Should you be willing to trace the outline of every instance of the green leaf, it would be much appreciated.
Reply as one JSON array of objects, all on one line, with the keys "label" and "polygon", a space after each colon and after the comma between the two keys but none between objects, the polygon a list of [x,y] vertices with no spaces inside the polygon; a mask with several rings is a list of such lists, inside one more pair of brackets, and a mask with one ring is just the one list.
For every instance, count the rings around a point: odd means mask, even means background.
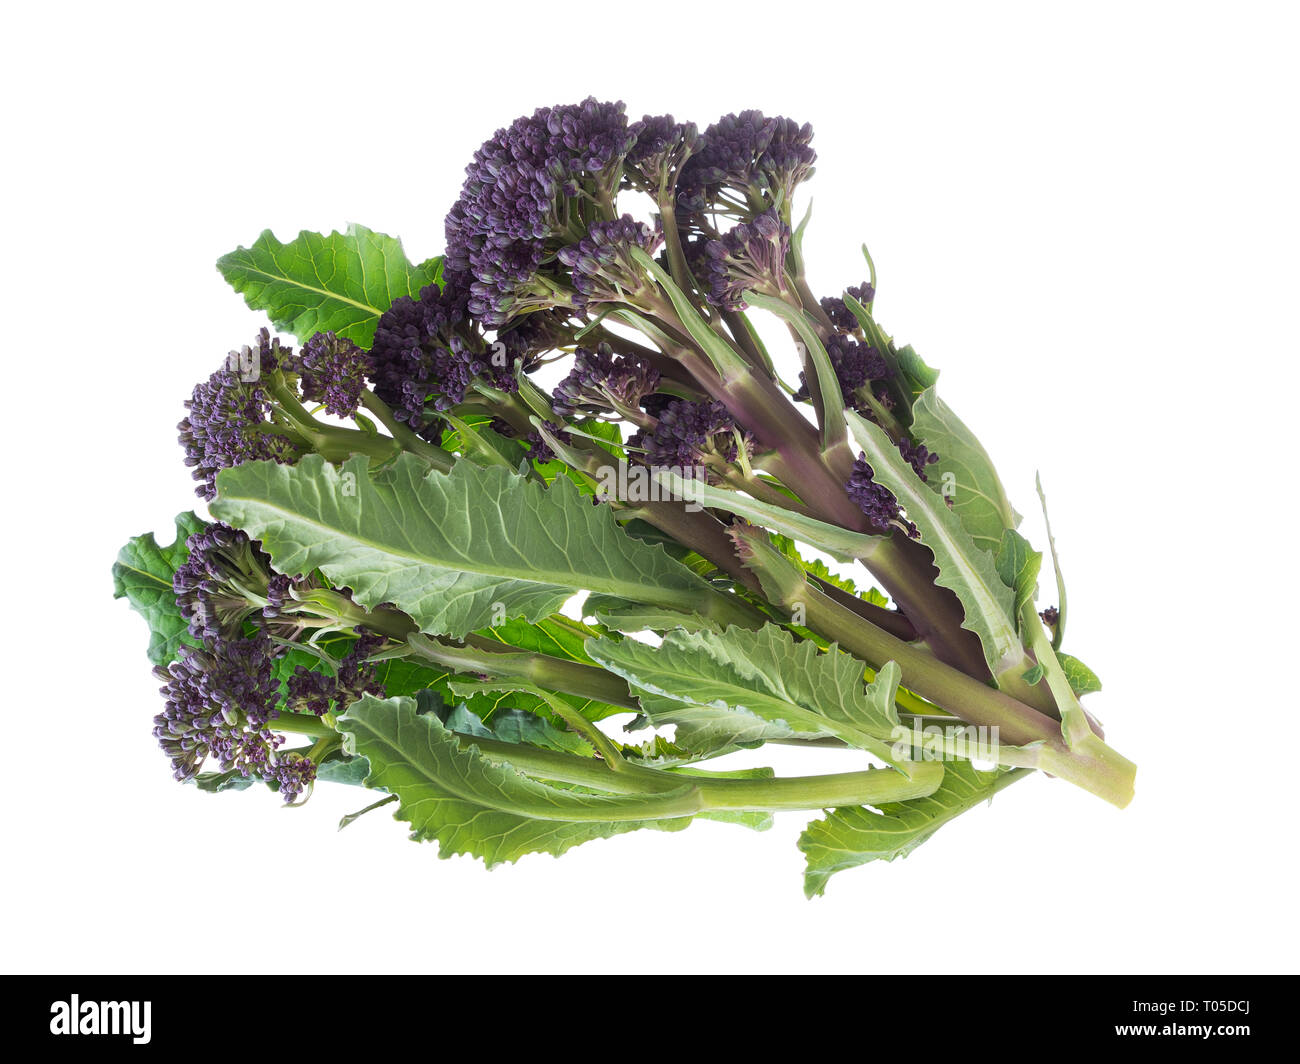
[{"label": "green leaf", "polygon": [[215,515],[261,541],[278,571],[293,574],[320,568],[333,584],[352,588],[356,601],[370,608],[389,601],[410,615],[424,632],[461,637],[504,616],[535,622],[555,613],[576,590],[591,590],[662,606],[736,615],[740,606],[656,548],[632,539],[617,525],[607,507],[591,506],[564,477],[548,489],[501,469],[458,462],[447,475],[434,471],[407,452],[384,469],[371,471],[366,456],[354,456],[339,470],[312,453],[293,466],[261,461],[223,470],[218,477],[218,497],[210,507]]},{"label": "green leaf", "polygon": [[471,744],[465,746],[432,714],[417,714],[414,701],[408,698],[381,700],[368,696],[353,704],[339,722],[348,750],[367,759],[372,769],[365,784],[399,796],[396,818],[409,823],[416,841],[438,840],[441,857],[470,853],[491,866],[534,852],[562,853],[576,844],[641,828],[678,830],[688,825],[694,789],[686,780],[680,789],[650,796],[599,794],[555,787],[522,774],[508,764],[489,761]]},{"label": "green leaf", "polygon": [[590,595],[585,601],[583,607],[585,615],[594,616],[600,624],[615,631],[629,633],[647,631],[663,632],[676,628],[688,631],[717,631],[721,629],[717,623],[697,614],[659,608],[604,595]]},{"label": "green leaf", "polygon": [[899,676],[898,665],[888,662],[870,685],[864,683],[864,664],[834,648],[823,654],[810,642],[798,642],[780,626],[768,624],[756,631],[731,627],[725,633],[671,631],[657,648],[633,639],[592,641],[588,651],[602,666],[626,679],[654,724],[677,724],[677,743],[690,749],[712,744],[739,745],[776,738],[833,736],[894,763],[889,740],[899,722],[894,702]]},{"label": "green leaf", "polygon": [[201,791],[207,793],[221,793],[227,791],[242,791],[256,784],[265,783],[260,777],[253,775],[243,775],[238,769],[221,772],[201,772],[192,778],[194,785]]},{"label": "green leaf", "polygon": [[1057,652],[1056,657],[1062,669],[1071,688],[1077,696],[1102,690],[1102,684],[1099,678],[1090,668],[1077,658],[1065,653]]},{"label": "green leaf", "polygon": [[896,362],[903,378],[911,385],[914,395],[934,386],[939,376],[939,371],[927,365],[911,345],[906,345],[895,352]]},{"label": "green leaf", "polygon": [[449,730],[472,736],[497,739],[506,742],[527,744],[584,757],[593,757],[595,752],[591,745],[581,736],[573,732],[562,730],[544,718],[533,713],[518,709],[504,709],[494,714],[489,727],[462,702],[447,716],[444,723]]},{"label": "green leaf", "polygon": [[341,756],[327,759],[317,769],[317,781],[344,784],[354,786],[362,786],[369,772],[369,766],[364,758]]},{"label": "green leaf", "polygon": [[910,519],[917,527],[922,543],[932,551],[939,574],[935,583],[954,592],[962,604],[965,614],[962,626],[975,632],[980,638],[985,657],[994,676],[1021,665],[1025,658],[1014,617],[1014,594],[999,577],[992,556],[977,545],[956,516],[936,493],[929,489],[882,429],[850,410],[846,414],[852,434],[872,467],[874,480],[892,491]]},{"label": "green leaf", "polygon": [[269,229],[263,232],[250,248],[241,247],[219,259],[216,267],[253,310],[266,311],[275,327],[304,341],[317,332],[330,331],[369,348],[378,319],[399,297],[417,297],[421,289],[440,280],[442,259],[436,257],[416,266],[408,260],[398,239],[352,224],[345,233],[332,232],[328,236],[304,230],[289,244],[280,243]]},{"label": "green leaf", "polygon": [[404,658],[389,658],[372,663],[378,682],[382,684],[388,696],[411,695],[423,689],[431,689],[441,693],[445,691],[445,680],[447,673],[442,670],[421,665]]},{"label": "green leaf", "polygon": [[651,274],[667,295],[681,323],[724,380],[731,380],[750,371],[748,365],[739,353],[732,348],[730,344],[710,328],[692,304],[689,298],[674,282],[667,272],[642,249],[635,246],[629,250],[634,260]]},{"label": "green leaf", "polygon": [[[475,633],[520,650],[530,651],[594,666],[585,649],[585,640],[609,633],[605,626],[586,624],[557,613],[532,625],[520,619],[507,620],[503,624]],[[494,694],[481,694],[471,700],[470,708],[495,727],[498,714],[506,701],[510,706],[550,720],[554,711],[544,700],[526,692],[498,692]],[[570,705],[587,720],[596,721],[612,715],[626,713],[626,708],[572,694],[556,693],[555,697]],[[491,701],[492,709],[484,704]]]},{"label": "green leaf", "polygon": [[1018,616],[1023,604],[1034,600],[1043,555],[1034,549],[1024,537],[1012,529],[1004,529],[996,558],[996,566],[1000,578],[1014,593],[1014,615]]},{"label": "green leaf", "polygon": [[588,625],[560,613],[530,624],[518,619],[512,619],[476,633],[517,649],[545,654],[587,665],[595,664],[586,651],[586,640],[604,634],[604,629],[597,625]]},{"label": "green leaf", "polygon": [[845,440],[843,393],[826,349],[804,312],[796,309],[781,299],[754,291],[745,291],[744,298],[750,303],[779,317],[795,330],[809,356],[821,412],[821,442],[824,450],[829,450]]},{"label": "green leaf", "polygon": [[[453,674],[445,668],[422,664],[405,657],[394,657],[372,662],[378,680],[388,697],[428,694],[443,702],[454,704],[456,700],[450,686]],[[468,700],[467,707],[478,716],[486,719],[501,708],[503,697],[495,694],[484,694]],[[609,712],[626,712],[612,707]],[[523,708],[534,709],[531,704]]]},{"label": "green leaf", "polygon": [[527,451],[522,441],[505,437],[490,427],[490,423],[478,423],[477,419],[461,419],[451,412],[444,414],[445,420],[455,428],[444,436],[443,448],[458,453],[473,461],[486,465],[498,465],[514,471],[524,461]]},{"label": "green leaf", "polygon": [[878,810],[864,806],[834,809],[824,819],[811,822],[801,836],[798,845],[806,857],[805,892],[808,897],[822,894],[831,874],[876,860],[890,860],[908,855],[946,823],[1027,774],[1028,770],[982,772],[963,760],[944,763],[945,773],[939,788],[927,797],[880,805]]},{"label": "green leaf", "polygon": [[171,544],[161,547],[150,532],[133,538],[122,548],[112,569],[115,598],[126,597],[133,608],[144,617],[150,629],[149,660],[156,665],[166,665],[174,661],[180,644],[196,645],[177,606],[173,589],[173,574],[188,558],[187,537],[206,528],[206,524],[191,511],[177,515],[175,520],[176,536]]},{"label": "green leaf", "polygon": [[890,604],[888,598],[876,588],[870,587],[864,592],[859,592],[855,581],[831,571],[827,565],[819,559],[807,560],[798,553],[794,540],[785,535],[774,534],[771,539],[776,548],[801,567],[808,574],[827,584],[831,585],[868,603],[885,608]]},{"label": "green leaf", "polygon": [[883,538],[861,533],[809,517],[783,507],[751,498],[732,490],[718,487],[697,479],[687,480],[666,467],[654,473],[652,479],[675,498],[681,498],[702,506],[722,509],[823,551],[840,561],[868,558],[880,544]]},{"label": "green leaf", "polygon": [[950,502],[951,508],[979,547],[997,554],[1002,542],[1004,530],[1015,528],[1015,515],[991,459],[973,434],[931,387],[917,397],[913,406],[912,436],[925,444],[930,451],[939,455],[939,460],[926,468],[927,483]]},{"label": "green leaf", "polygon": [[878,350],[887,363],[895,370],[897,388],[909,409],[922,392],[936,383],[939,373],[924,362],[910,345],[896,350],[891,337],[887,335],[875,320],[873,310],[863,305],[849,293],[845,291],[843,298],[846,305],[857,320],[867,343]]}]

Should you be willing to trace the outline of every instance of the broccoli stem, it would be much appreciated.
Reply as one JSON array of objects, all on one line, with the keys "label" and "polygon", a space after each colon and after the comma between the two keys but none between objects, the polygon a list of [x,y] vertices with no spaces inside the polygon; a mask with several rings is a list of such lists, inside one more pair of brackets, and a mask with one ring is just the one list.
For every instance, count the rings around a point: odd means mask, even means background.
[{"label": "broccoli stem", "polygon": [[269,726],[273,731],[310,736],[317,739],[327,739],[331,737],[337,737],[338,733],[326,720],[311,714],[291,712],[283,712],[270,722]]},{"label": "broccoli stem", "polygon": [[418,437],[408,426],[397,420],[390,407],[380,399],[372,390],[367,389],[362,392],[362,404],[375,415],[403,448],[427,460],[433,468],[442,473],[449,473],[455,458],[450,453]]},{"label": "broccoli stem", "polygon": [[641,708],[623,679],[600,668],[538,652],[521,651],[471,635],[459,646],[416,633],[407,640],[410,656],[423,659],[462,674],[482,674],[497,678],[518,678],[547,689],[637,711]]},{"label": "broccoli stem", "polygon": [[[815,429],[805,420],[769,374],[759,371],[738,351],[727,375],[721,374],[689,337],[690,331],[676,305],[669,303],[654,308],[658,321],[686,344],[681,361],[690,368],[697,384],[725,406],[737,423],[744,426],[762,447],[774,453],[783,481],[819,519],[856,531],[867,531],[866,519],[844,490],[847,470],[833,470],[819,446]],[[896,542],[899,537],[888,537],[869,558],[860,558],[939,658],[977,679],[989,678],[988,669],[972,633],[960,626],[964,615],[954,594],[934,583],[934,569],[919,544]]]},{"label": "broccoli stem", "polygon": [[937,660],[923,650],[902,641],[861,618],[805,582],[801,589],[790,589],[785,602],[788,608],[802,604],[808,627],[836,642],[877,669],[891,659],[900,665],[903,685],[974,725],[998,728],[999,740],[1020,746],[1041,743],[1033,757],[1033,765],[1071,782],[1121,807],[1132,798],[1135,767],[1092,732],[1068,744],[1059,721]]},{"label": "broccoli stem", "polygon": [[712,778],[674,773],[671,769],[655,769],[625,761],[618,770],[599,760],[529,746],[476,737],[468,738],[488,760],[505,761],[522,772],[542,778],[588,786],[613,793],[634,794],[674,792],[688,783],[696,794],[697,806],[682,816],[711,811],[766,811],[809,810],[907,800],[932,794],[944,778],[941,762],[909,763],[910,777],[888,768],[810,777],[790,777],[766,779]]}]

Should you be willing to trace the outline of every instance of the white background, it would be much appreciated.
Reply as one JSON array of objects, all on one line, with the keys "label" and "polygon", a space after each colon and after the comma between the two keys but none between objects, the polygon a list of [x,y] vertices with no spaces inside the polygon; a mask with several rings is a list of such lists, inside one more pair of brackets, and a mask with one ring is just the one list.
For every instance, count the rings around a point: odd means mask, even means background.
[{"label": "white background", "polygon": [[[1297,205],[1295,14],[1283,4],[800,4],[702,5],[387,4],[23,5],[8,14],[4,48],[4,336],[10,383],[4,421],[4,742],[0,967],[16,971],[461,970],[1236,971],[1296,969],[1295,596]],[[414,260],[442,250],[442,221],[475,146],[519,113],[589,95],[626,99],[630,114],[669,111],[701,124],[748,106],[813,122],[820,156],[807,249],[814,286],[827,294],[864,277],[858,246],[868,240],[880,273],[878,311],[887,328],[943,371],[943,394],[983,439],[1041,547],[1032,475],[1043,471],[1071,593],[1068,647],[1097,669],[1107,688],[1089,700],[1116,747],[1139,763],[1137,800],[1123,813],[1059,782],[1034,778],[946,828],[912,857],[839,875],[821,900],[803,900],[796,838],[806,817],[787,813],[767,835],[707,822],[677,834],[638,833],[493,870],[410,843],[384,810],[337,834],[337,818],[370,800],[353,789],[321,787],[305,809],[284,810],[263,790],[212,797],[174,783],[148,732],[158,703],[142,621],[110,596],[109,567],[120,544],[196,503],[173,431],[189,388],[263,323],[221,282],[213,260],[270,226],[280,237],[357,222],[402,236]]]}]

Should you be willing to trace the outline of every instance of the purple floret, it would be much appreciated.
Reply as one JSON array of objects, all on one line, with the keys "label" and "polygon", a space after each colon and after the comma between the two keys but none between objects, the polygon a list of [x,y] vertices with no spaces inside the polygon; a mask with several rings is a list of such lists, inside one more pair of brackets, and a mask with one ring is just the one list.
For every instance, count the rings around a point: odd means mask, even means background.
[{"label": "purple floret", "polygon": [[262,376],[276,368],[293,354],[270,337],[268,329],[261,329],[255,344],[230,353],[224,366],[194,388],[190,399],[184,402],[189,414],[177,425],[187,464],[193,468],[193,479],[200,481],[195,493],[208,501],[216,497],[216,473],[237,464],[259,460],[293,463],[301,453],[289,439],[275,431],[269,420],[272,404],[261,382]]},{"label": "purple floret", "polygon": [[784,269],[791,233],[774,209],[757,216],[752,223],[739,223],[720,239],[708,241],[704,246],[706,277],[709,288],[707,296],[710,303],[728,310],[742,310],[747,307],[742,296],[746,290],[753,289],[777,296],[786,290]]},{"label": "purple floret", "polygon": [[601,344],[595,349],[577,348],[571,371],[556,387],[552,396],[555,413],[567,417],[579,413],[627,412],[637,410],[644,398],[654,392],[660,381],[660,373],[646,361],[634,355],[615,355],[608,344]]},{"label": "purple floret", "polygon": [[167,668],[154,670],[164,684],[165,709],[154,718],[154,735],[170,759],[175,779],[183,781],[195,776],[209,756],[225,771],[235,770],[264,778],[275,761],[275,749],[285,741],[270,730],[269,724],[276,716],[279,685],[272,672],[273,643],[260,631],[250,638],[215,639],[200,648],[181,646],[178,659]]},{"label": "purple floret", "polygon": [[348,418],[357,412],[366,380],[374,372],[371,356],[355,344],[330,332],[314,334],[302,348],[295,367],[300,375],[303,398],[311,402],[322,403],[330,414]]},{"label": "purple floret", "polygon": [[686,162],[697,149],[699,135],[695,123],[676,123],[671,115],[646,116],[630,128],[637,139],[626,160],[628,177],[631,182],[656,196],[661,188],[670,193],[674,191],[678,176]]},{"label": "purple floret", "polygon": [[294,600],[294,591],[305,582],[273,572],[268,554],[242,531],[220,523],[215,523],[187,538],[187,560],[173,573],[173,588],[178,608],[193,638],[204,640],[240,635],[245,620],[272,620],[279,617],[285,606]]},{"label": "purple floret", "polygon": [[848,496],[865,514],[873,530],[880,533],[888,532],[894,523],[902,522],[912,538],[917,538],[918,534],[914,525],[902,518],[896,496],[885,487],[873,481],[874,471],[866,459],[861,453],[854,463],[850,478],[846,485]]},{"label": "purple floret", "polygon": [[556,305],[555,294],[546,287],[532,282],[548,251],[547,243],[571,232],[569,243],[582,235],[571,226],[566,200],[578,196],[585,181],[609,199],[615,192],[623,158],[635,143],[636,135],[629,130],[623,104],[602,102],[589,98],[580,104],[540,109],[502,129],[480,147],[469,166],[461,194],[446,218],[447,252],[445,266],[448,275],[470,290],[472,312],[490,326],[503,324],[520,312]]},{"label": "purple floret", "polygon": [[517,388],[510,357],[493,360],[493,350],[469,315],[467,290],[449,281],[444,289],[427,285],[418,298],[400,297],[379,319],[370,355],[372,377],[377,396],[392,407],[397,417],[425,436],[432,434],[437,423],[436,413],[463,402],[474,379],[482,379],[499,390],[514,392]]},{"label": "purple floret", "polygon": [[[522,437],[527,449],[528,459],[544,463],[556,459],[556,453],[547,441],[540,429],[534,429]],[[566,431],[555,421],[548,420],[541,422],[541,426],[551,437],[566,445],[572,444],[572,435]]]},{"label": "purple floret", "polygon": [[340,710],[366,694],[384,697],[385,687],[378,681],[376,669],[365,660],[385,643],[384,637],[359,630],[359,636],[345,656],[339,661],[335,676],[298,666],[287,681],[286,707],[294,711],[323,715],[332,709]]},{"label": "purple floret", "polygon": [[[859,330],[859,322],[842,297],[827,297],[818,301],[835,327],[843,332],[850,333]],[[860,285],[848,287],[846,292],[866,308],[874,299],[874,289],[870,283],[866,282]]]},{"label": "purple floret", "polygon": [[349,703],[367,693],[382,697],[386,691],[365,659],[384,642],[383,638],[363,631],[332,677],[298,668],[288,682],[288,701],[280,708],[280,684],[274,670],[274,659],[283,652],[260,628],[250,636],[206,637],[201,647],[181,646],[177,660],[154,674],[163,682],[164,710],[154,718],[153,734],[170,760],[174,778],[183,782],[196,776],[210,757],[222,771],[232,771],[273,784],[286,802],[294,802],[315,779],[317,766],[311,759],[295,753],[280,753],[285,737],[275,732],[275,722],[301,707],[318,714]]},{"label": "purple floret", "polygon": [[[635,434],[629,441],[629,447],[644,449],[643,461],[651,467],[679,469],[686,478],[694,476],[695,467],[702,465],[707,457],[720,457],[730,462],[738,458],[738,448],[735,433],[736,425],[722,404],[716,401],[696,402],[677,398],[667,403],[658,414],[658,421],[652,429]],[[746,438],[746,447],[751,446]]]},{"label": "purple floret", "polygon": [[756,109],[724,116],[701,135],[699,150],[683,168],[679,199],[686,210],[701,212],[719,205],[719,195],[725,188],[737,191],[746,199],[764,197],[771,203],[788,201],[796,185],[811,175],[816,155],[811,147],[812,127],[783,117],[768,118]]},{"label": "purple floret", "polygon": [[[896,496],[884,486],[874,481],[874,471],[863,453],[855,461],[850,478],[846,486],[849,497],[865,514],[874,530],[884,533],[895,523],[901,524],[911,538],[920,538],[916,525],[901,514]],[[927,478],[925,468],[939,460],[939,454],[930,452],[924,444],[914,443],[906,436],[897,443],[899,452],[924,482]]]},{"label": "purple floret", "polygon": [[580,309],[603,302],[634,302],[638,291],[651,289],[650,283],[643,270],[632,258],[630,249],[639,248],[651,256],[662,241],[662,232],[658,226],[653,229],[627,215],[613,221],[593,223],[582,240],[560,250],[557,256],[560,262],[572,271],[572,283],[576,293],[573,304]]},{"label": "purple floret", "polygon": [[909,437],[902,437],[897,445],[902,456],[909,462],[920,479],[924,482],[928,480],[925,470],[927,466],[937,463],[940,459],[939,454],[930,452],[924,444],[914,443]]},{"label": "purple floret", "polygon": [[[851,337],[841,334],[832,334],[825,343],[830,362],[840,386],[845,406],[856,409],[863,405],[858,396],[858,390],[872,382],[889,379],[892,375],[892,371],[876,348],[867,346]],[[806,373],[800,371],[800,387],[793,396],[797,400],[807,400],[810,396]]]}]

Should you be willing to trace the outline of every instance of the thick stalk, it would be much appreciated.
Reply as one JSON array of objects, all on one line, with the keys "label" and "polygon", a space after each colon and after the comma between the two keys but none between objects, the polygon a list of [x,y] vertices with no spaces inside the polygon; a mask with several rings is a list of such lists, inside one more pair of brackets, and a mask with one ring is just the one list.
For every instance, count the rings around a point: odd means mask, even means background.
[{"label": "thick stalk", "polygon": [[367,389],[362,392],[362,404],[374,414],[404,449],[426,459],[434,469],[444,473],[450,472],[455,459],[450,453],[419,437],[406,425],[397,419],[390,408],[371,391]]},{"label": "thick stalk", "polygon": [[664,236],[671,274],[674,280],[683,291],[689,292],[694,289],[693,278],[687,262],[676,222],[676,199],[674,189],[661,188],[656,200],[660,215],[661,228]]},{"label": "thick stalk", "polygon": [[903,685],[949,710],[970,724],[998,728],[999,741],[1016,745],[1043,744],[1036,752],[1035,767],[1067,780],[1121,807],[1131,800],[1135,767],[1091,732],[1068,747],[1061,731],[1060,722],[942,663],[925,652],[876,628],[809,586],[804,601],[808,626],[828,637],[834,637],[843,647],[877,668],[894,659],[902,671]]},{"label": "thick stalk", "polygon": [[991,679],[978,636],[962,626],[964,615],[960,602],[950,590],[938,587],[934,582],[938,575],[929,551],[920,544],[896,531],[881,539],[871,554],[858,558],[913,625],[920,636],[940,660],[978,680]]},{"label": "thick stalk", "polygon": [[337,731],[326,721],[311,714],[284,712],[270,722],[269,726],[272,731],[304,735],[319,739],[323,739],[338,735]]},{"label": "thick stalk", "polygon": [[814,319],[824,336],[828,336],[837,330],[810,288],[802,272],[795,272],[792,278],[794,290],[798,298],[799,305]]},{"label": "thick stalk", "polygon": [[344,427],[325,424],[312,417],[292,390],[287,387],[276,373],[264,378],[263,384],[285,415],[291,419],[297,430],[311,445],[314,449],[331,462],[341,461],[355,453],[381,459],[390,459],[400,452],[402,446],[395,439]]},{"label": "thick stalk", "polygon": [[600,668],[536,652],[521,651],[471,635],[464,646],[456,646],[419,634],[412,634],[407,642],[411,655],[463,674],[481,674],[499,678],[522,679],[541,687],[639,712],[640,707],[621,678]]},{"label": "thick stalk", "polygon": [[[853,455],[843,446],[823,455],[815,428],[805,420],[770,375],[759,371],[731,344],[697,321],[687,298],[648,256],[633,254],[659,284],[665,296],[650,311],[662,325],[688,344],[677,356],[688,363],[699,384],[726,407],[738,424],[750,432],[763,448],[777,453],[781,478],[821,520],[858,532],[868,531],[865,516],[848,497],[845,484]],[[887,545],[869,565],[894,600],[934,651],[974,677],[988,676],[982,653],[971,655],[970,633],[960,627],[962,615],[954,595],[935,585],[929,572],[918,572],[915,558],[895,557],[909,552],[908,548]],[[826,315],[812,299],[823,320]]]},{"label": "thick stalk", "polygon": [[999,728],[1001,738],[1017,745],[1060,737],[1059,723],[988,685],[944,664],[926,650],[904,642],[867,622],[806,583],[803,590],[792,596],[789,607],[801,602],[810,628],[827,638],[832,638],[843,647],[877,669],[892,659],[901,667],[903,685],[974,724]]},{"label": "thick stalk", "polygon": [[[935,584],[938,573],[931,554],[920,542],[905,537],[896,531],[859,561],[876,577],[939,660],[978,680],[993,680],[977,634],[962,626],[964,612],[955,594]],[[997,681],[1014,698],[1053,718],[1059,718],[1059,712],[1045,684],[1030,686],[1017,675],[1005,675]],[[930,593],[922,597],[917,595],[916,588],[929,588]]]},{"label": "thick stalk", "polygon": [[1043,769],[1123,807],[1131,797],[1135,767],[1090,731],[1067,746],[1060,722],[943,663],[923,649],[903,641],[872,625],[810,584],[803,572],[774,548],[762,532],[744,538],[745,561],[757,573],[768,600],[790,611],[802,610],[807,627],[878,669],[892,659],[900,667],[902,685],[973,725],[998,729],[998,743],[1031,748],[1017,755],[1017,763]]},{"label": "thick stalk", "polygon": [[617,771],[596,760],[530,746],[465,736],[487,759],[508,762],[520,771],[537,777],[588,786],[614,793],[664,793],[690,784],[698,793],[700,805],[694,812],[714,810],[757,811],[809,810],[907,800],[932,794],[942,781],[943,769],[940,762],[920,762],[909,765],[911,779],[889,768],[820,776],[762,779],[708,778],[630,764]]},{"label": "thick stalk", "polygon": [[853,612],[898,638],[908,642],[913,641],[919,637],[916,629],[904,614],[876,605],[849,593],[813,575],[813,581],[826,595]]}]

